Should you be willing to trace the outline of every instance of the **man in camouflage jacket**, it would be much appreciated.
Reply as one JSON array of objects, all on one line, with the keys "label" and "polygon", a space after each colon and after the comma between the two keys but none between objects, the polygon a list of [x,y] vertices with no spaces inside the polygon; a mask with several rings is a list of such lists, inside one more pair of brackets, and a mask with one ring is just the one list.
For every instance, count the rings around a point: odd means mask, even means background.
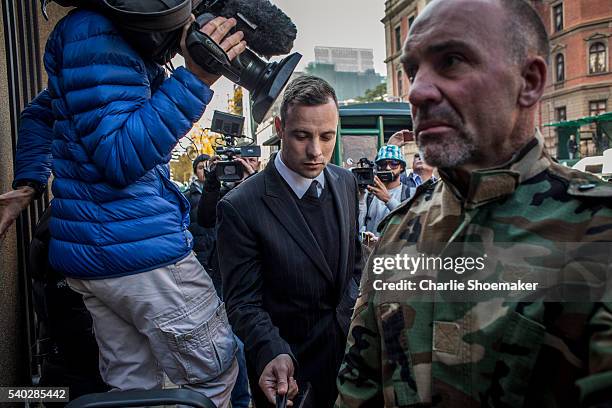
[{"label": "man in camouflage jacket", "polygon": [[[523,0],[434,0],[418,17],[410,31],[402,60],[411,82],[410,95],[417,143],[428,164],[439,167],[441,180],[420,185],[414,197],[394,211],[381,223],[382,236],[366,267],[349,334],[345,357],[338,376],[339,396],[335,406],[343,408],[366,407],[606,407],[612,404],[612,304],[597,300],[611,300],[609,284],[612,232],[612,186],[592,176],[557,165],[545,151],[542,136],[533,136],[537,104],[545,86],[548,39],[537,13]],[[380,275],[372,272],[377,257],[409,253],[440,255],[451,250],[456,256],[471,243],[479,244],[503,266],[488,272],[500,281],[512,280],[512,274],[538,281],[549,290],[569,277],[588,275],[604,280],[604,290],[595,297],[571,292],[526,292],[473,296],[459,302],[435,291],[428,300],[408,291],[375,290],[374,281],[397,282],[407,277],[395,268]],[[488,16],[477,25],[470,24],[476,14]]]}]

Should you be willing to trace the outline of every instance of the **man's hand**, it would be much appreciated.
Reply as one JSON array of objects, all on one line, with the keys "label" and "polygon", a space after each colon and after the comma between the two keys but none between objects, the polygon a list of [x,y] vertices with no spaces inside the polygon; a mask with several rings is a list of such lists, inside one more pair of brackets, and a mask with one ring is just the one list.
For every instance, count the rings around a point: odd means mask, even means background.
[{"label": "man's hand", "polygon": [[221,184],[217,176],[216,167],[216,163],[209,168],[209,170],[205,170],[205,175],[204,190],[208,192],[219,191],[221,187]]},{"label": "man's hand", "polygon": [[241,157],[236,157],[235,159],[242,164],[243,167],[245,171],[245,176],[249,176],[255,173],[256,171],[251,161]]},{"label": "man's hand", "polygon": [[[225,37],[232,28],[236,25],[237,21],[233,18],[227,19],[223,17],[216,17],[203,26],[200,31],[206,34],[214,40],[227,54],[230,60],[234,59],[246,49],[246,43],[243,39],[244,35],[242,31],[238,31],[226,38]],[[184,26],[180,45],[181,45],[182,54],[185,59],[185,64],[188,69],[210,87],[220,76],[206,71],[193,60],[188,51],[186,44],[186,38],[190,28],[195,20],[193,14],[190,21]]]},{"label": "man's hand", "polygon": [[374,247],[374,246],[377,242],[379,239],[375,234],[369,231],[364,231],[362,237],[362,243],[367,246],[370,247]]},{"label": "man's hand", "polygon": [[0,242],[2,242],[9,228],[22,211],[32,202],[36,192],[32,187],[24,186],[1,195],[0,196]]},{"label": "man's hand", "polygon": [[358,197],[359,201],[361,201],[365,195],[365,194],[367,190],[367,186],[361,187],[361,185],[358,189]]},{"label": "man's hand", "polygon": [[389,146],[390,145],[396,145],[400,147],[404,146],[405,145],[409,142],[414,141],[414,134],[412,131],[406,130],[401,130],[392,135],[388,141]]},{"label": "man's hand", "polygon": [[386,203],[391,199],[391,197],[386,187],[376,175],[374,178],[375,185],[371,186],[367,186],[368,191],[376,196],[380,200]]},{"label": "man's hand", "polygon": [[276,394],[283,395],[288,394],[288,407],[293,405],[292,399],[298,394],[298,389],[297,382],[293,379],[294,369],[293,361],[288,354],[280,354],[267,364],[260,377],[258,383],[260,388],[270,403],[276,404]]}]

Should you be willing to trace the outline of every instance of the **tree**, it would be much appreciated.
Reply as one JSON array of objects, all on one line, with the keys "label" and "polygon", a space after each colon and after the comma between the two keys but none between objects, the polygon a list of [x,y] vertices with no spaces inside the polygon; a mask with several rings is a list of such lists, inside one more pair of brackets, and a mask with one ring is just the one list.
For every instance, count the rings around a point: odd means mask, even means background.
[{"label": "tree", "polygon": [[229,112],[236,115],[243,116],[243,88],[237,85],[234,85],[234,94],[230,99],[228,105]]},{"label": "tree", "polygon": [[386,82],[384,82],[374,87],[376,88],[366,90],[364,96],[355,99],[360,103],[383,101],[385,96],[387,92],[387,86]]},{"label": "tree", "polygon": [[179,141],[179,144],[175,147],[170,165],[172,179],[183,184],[188,183],[193,173],[193,169],[192,164],[194,159],[201,154],[206,154],[212,157],[215,153],[215,147],[220,144],[217,141],[217,135],[204,128],[197,122],[187,135]]},{"label": "tree", "polygon": [[[170,164],[171,176],[173,180],[183,184],[188,183],[193,173],[193,169],[192,164],[194,159],[201,154],[206,154],[212,157],[215,153],[215,147],[225,145],[224,141],[220,139],[220,135],[213,133],[209,130],[203,127],[200,123],[196,123],[186,136],[181,139],[173,152]],[[243,115],[243,110],[242,102],[243,96],[243,89],[239,86],[235,86],[233,97],[229,100],[228,109],[231,113],[238,115]]]},{"label": "tree", "polygon": [[193,160],[192,156],[195,156],[194,150],[193,146],[189,146],[186,151],[174,158],[170,162],[171,176],[173,180],[178,182],[184,184],[188,183],[193,172],[193,168],[192,164]]}]

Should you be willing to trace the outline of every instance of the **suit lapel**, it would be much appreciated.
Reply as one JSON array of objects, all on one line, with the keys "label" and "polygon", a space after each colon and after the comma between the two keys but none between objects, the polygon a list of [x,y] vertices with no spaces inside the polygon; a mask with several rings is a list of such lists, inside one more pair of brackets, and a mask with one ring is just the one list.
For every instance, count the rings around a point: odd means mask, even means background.
[{"label": "suit lapel", "polygon": [[274,165],[274,157],[272,157],[265,170],[265,183],[266,193],[263,198],[265,203],[280,223],[308,256],[325,278],[333,284],[334,282],[333,276],[324,256],[316,242],[315,238],[307,224],[297,205],[291,196],[292,192],[284,185],[281,177]]}]

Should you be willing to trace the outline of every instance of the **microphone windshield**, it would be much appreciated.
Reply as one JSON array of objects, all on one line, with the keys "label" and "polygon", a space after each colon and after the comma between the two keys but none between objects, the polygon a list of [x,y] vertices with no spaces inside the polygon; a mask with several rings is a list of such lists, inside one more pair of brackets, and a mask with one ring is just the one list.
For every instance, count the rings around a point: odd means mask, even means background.
[{"label": "microphone windshield", "polygon": [[297,27],[285,13],[267,0],[226,0],[218,15],[228,18],[233,17],[238,21],[235,31],[243,31],[248,47],[261,56],[268,58],[275,56],[288,54],[291,50],[297,34]]}]

